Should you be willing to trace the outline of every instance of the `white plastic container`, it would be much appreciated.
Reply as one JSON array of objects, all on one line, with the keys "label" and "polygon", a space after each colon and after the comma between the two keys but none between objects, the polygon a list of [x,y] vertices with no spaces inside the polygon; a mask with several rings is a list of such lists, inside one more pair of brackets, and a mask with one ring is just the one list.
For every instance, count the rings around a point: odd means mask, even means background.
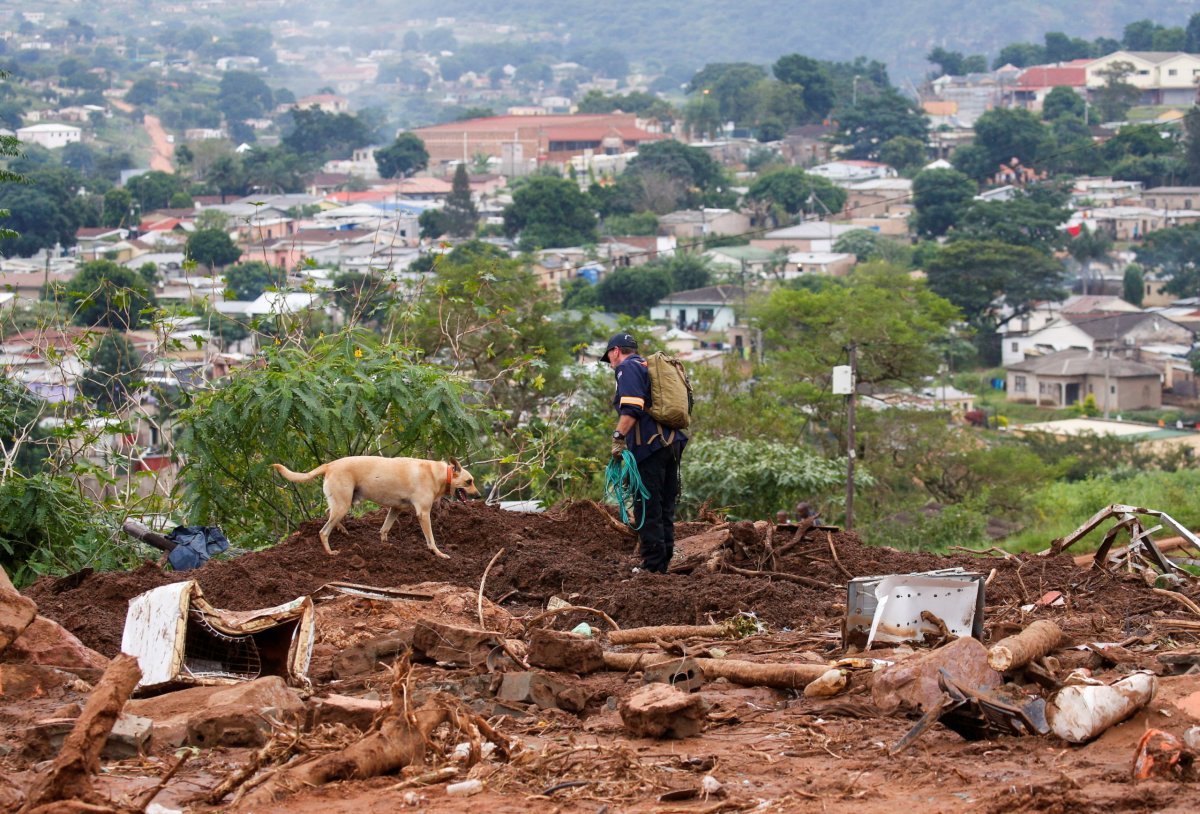
[{"label": "white plastic container", "polygon": [[1110,685],[1096,684],[1083,684],[1064,687],[1049,700],[1046,709],[1046,718],[1054,734],[1070,743],[1084,743],[1098,736],[1112,726],[1130,717],[1152,700],[1157,688],[1157,679],[1151,672],[1138,671]]},{"label": "white plastic container", "polygon": [[451,796],[470,796],[478,793],[483,790],[483,782],[477,779],[471,779],[460,782],[451,784],[446,787],[446,793]]}]

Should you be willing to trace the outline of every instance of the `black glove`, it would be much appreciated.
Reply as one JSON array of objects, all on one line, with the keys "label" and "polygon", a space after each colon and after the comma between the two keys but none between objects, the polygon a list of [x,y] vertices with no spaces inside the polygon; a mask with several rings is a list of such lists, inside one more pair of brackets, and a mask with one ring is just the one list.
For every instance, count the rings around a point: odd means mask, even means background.
[{"label": "black glove", "polygon": [[611,450],[613,459],[619,459],[623,457],[623,453],[627,450],[627,445],[625,437],[614,435]]}]

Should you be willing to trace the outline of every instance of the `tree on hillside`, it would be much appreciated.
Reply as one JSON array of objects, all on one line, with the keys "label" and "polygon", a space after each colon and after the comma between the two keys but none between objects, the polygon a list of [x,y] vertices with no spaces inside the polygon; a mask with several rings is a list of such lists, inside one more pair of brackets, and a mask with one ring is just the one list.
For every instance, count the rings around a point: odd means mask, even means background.
[{"label": "tree on hillside", "polygon": [[925,59],[931,63],[937,65],[939,69],[934,78],[944,75],[953,76],[961,76],[966,74],[986,71],[987,67],[986,57],[979,55],[965,56],[959,51],[949,51],[939,46],[932,49]]},{"label": "tree on hillside", "polygon": [[106,192],[102,199],[102,209],[101,226],[113,228],[123,227],[130,228],[137,225],[136,215],[133,196],[127,188],[114,187]]},{"label": "tree on hillside", "polygon": [[151,78],[144,78],[135,81],[126,93],[124,99],[127,103],[137,106],[144,106],[153,105],[158,99],[160,93],[157,81]]},{"label": "tree on hillside", "polygon": [[1085,114],[1085,101],[1074,89],[1064,86],[1056,86],[1048,93],[1043,101],[1042,118],[1047,121],[1052,121],[1062,116],[1067,115],[1083,119]]},{"label": "tree on hillside", "polygon": [[804,107],[810,120],[819,121],[828,115],[837,101],[832,80],[822,64],[811,58],[798,54],[788,54],[777,60],[772,67],[772,73],[779,82],[789,85],[798,86],[802,89]]},{"label": "tree on hillside", "polygon": [[454,237],[469,237],[475,234],[478,224],[478,212],[471,195],[469,180],[465,164],[459,163],[453,177],[451,193],[447,194],[441,214],[444,220],[444,232]]},{"label": "tree on hillside", "polygon": [[1180,297],[1192,297],[1200,295],[1200,224],[1189,224],[1155,231],[1147,234],[1142,244],[1134,249],[1138,261],[1145,269],[1157,271],[1168,279],[1165,290]]},{"label": "tree on hillside", "polygon": [[728,202],[729,194],[725,187],[726,179],[721,166],[704,150],[670,139],[640,145],[637,157],[631,160],[621,177],[622,181],[631,182],[645,194],[652,185],[659,185],[666,181],[673,186],[673,204],[669,210],[652,207],[634,207],[634,212],[649,209],[662,213],[681,207],[717,206]]},{"label": "tree on hillside", "polygon": [[905,136],[925,141],[928,129],[928,120],[920,109],[912,102],[890,87],[876,96],[858,99],[857,105],[841,108],[838,114],[838,131],[835,139],[838,143],[849,147],[845,157],[855,159],[878,159],[881,146],[897,136]]},{"label": "tree on hillside", "polygon": [[345,271],[334,275],[334,300],[348,324],[371,322],[378,322],[386,313],[391,297],[388,282],[376,272]]},{"label": "tree on hillside", "polygon": [[930,289],[959,307],[968,323],[976,330],[976,342],[981,354],[989,363],[998,359],[997,329],[1003,324],[1028,312],[1036,302],[1063,300],[1067,293],[1062,287],[1065,271],[1060,261],[1028,246],[1012,246],[1001,242],[964,240],[950,243],[940,248],[925,265]]},{"label": "tree on hillside", "polygon": [[1021,109],[998,108],[984,112],[975,123],[976,138],[973,144],[972,167],[956,153],[953,162],[958,169],[979,180],[995,173],[1001,165],[1010,165],[1014,158],[1026,167],[1036,167],[1040,158],[1047,153],[1052,143],[1048,129],[1032,112]]},{"label": "tree on hillside", "polygon": [[1184,145],[1188,183],[1200,185],[1200,107],[1194,106],[1185,116],[1184,121],[1185,138]]},{"label": "tree on hillside", "polygon": [[845,205],[847,193],[824,178],[810,174],[796,166],[763,174],[750,186],[747,196],[750,200],[766,202],[778,206],[789,215],[804,213],[831,214],[839,213]]},{"label": "tree on hillside", "polygon": [[412,173],[424,168],[428,165],[429,155],[422,140],[413,133],[406,132],[400,134],[390,145],[375,150],[375,158],[378,170],[383,178],[405,177]]},{"label": "tree on hillside", "polygon": [[233,70],[224,73],[220,81],[217,100],[219,108],[229,122],[233,122],[262,117],[274,107],[274,100],[271,89],[259,75],[245,71]]},{"label": "tree on hillside", "polygon": [[305,110],[299,109],[290,112],[291,124],[282,139],[284,145],[296,153],[317,156],[325,160],[349,158],[355,149],[370,144],[373,138],[367,125],[358,117],[345,113],[332,114],[313,107]]},{"label": "tree on hillside", "polygon": [[1134,305],[1141,307],[1145,293],[1145,279],[1142,267],[1136,263],[1130,263],[1126,268],[1123,275],[1122,299]]},{"label": "tree on hillside", "polygon": [[148,318],[146,311],[158,305],[155,296],[144,278],[133,270],[120,266],[109,260],[97,260],[84,263],[68,285],[67,298],[75,310],[73,318],[78,325],[106,327],[124,331],[138,329]]},{"label": "tree on hillside", "polygon": [[916,212],[916,232],[923,237],[940,237],[956,224],[977,192],[976,184],[965,174],[953,169],[939,168],[924,170],[915,176],[913,183],[913,202]]},{"label": "tree on hillside", "polygon": [[236,262],[241,256],[241,249],[237,247],[226,232],[216,229],[200,229],[190,235],[185,243],[185,255],[197,263],[208,266],[210,270],[223,267]]},{"label": "tree on hillside", "polygon": [[1057,63],[1086,58],[1093,56],[1092,44],[1081,38],[1072,38],[1061,32],[1048,32],[1044,34],[1045,52],[1044,58],[1046,62]]},{"label": "tree on hillside", "polygon": [[1060,228],[1070,217],[1071,209],[1040,201],[1026,194],[1019,194],[1006,201],[971,201],[958,219],[950,240],[997,241],[1016,246],[1028,246],[1048,254],[1064,245],[1066,235]]},{"label": "tree on hillside", "polygon": [[513,193],[513,202],[503,211],[504,233],[511,237],[519,235],[519,245],[523,251],[545,248],[576,246],[595,242],[597,221],[589,199],[581,192],[575,182],[565,179],[541,176],[531,178]]},{"label": "tree on hillside", "polygon": [[993,62],[993,69],[997,69],[1010,64],[1018,68],[1028,67],[1046,62],[1044,47],[1035,43],[1012,43],[1002,48]]},{"label": "tree on hillside", "polygon": [[748,63],[709,63],[694,75],[687,89],[689,94],[709,95],[716,101],[718,113],[722,121],[732,121],[736,123],[748,123],[752,120],[756,105],[756,95],[750,91],[767,75],[761,66]]},{"label": "tree on hillside", "polygon": [[895,169],[903,175],[909,175],[920,170],[928,160],[928,150],[924,141],[910,136],[896,136],[883,143],[879,151],[879,160]]},{"label": "tree on hillside", "polygon": [[1182,50],[1193,54],[1200,53],[1200,12],[1196,12],[1191,15],[1188,21],[1185,31],[1185,40]]},{"label": "tree on hillside", "polygon": [[636,317],[649,315],[650,308],[673,291],[672,275],[665,269],[646,266],[635,268],[620,268],[608,273],[595,287],[596,298],[605,311]]},{"label": "tree on hillside", "polygon": [[1129,109],[1140,99],[1140,92],[1138,88],[1124,80],[1135,72],[1135,66],[1127,61],[1119,60],[1096,72],[1103,80],[1103,85],[1094,92],[1094,109],[1100,122],[1124,121]]},{"label": "tree on hillside", "polygon": [[1067,248],[1072,257],[1080,264],[1080,278],[1082,285],[1082,294],[1091,294],[1092,266],[1092,261],[1105,259],[1112,248],[1113,243],[1107,232],[1099,229],[1094,231],[1083,227],[1078,235],[1067,244]]},{"label": "tree on hillside", "polygon": [[125,406],[134,402],[137,389],[142,385],[142,364],[141,355],[119,331],[111,330],[103,334],[88,359],[88,366],[80,380],[81,392],[102,412],[116,412]]},{"label": "tree on hillside", "polygon": [[149,212],[153,210],[167,208],[173,195],[183,190],[183,180],[176,174],[153,170],[129,179],[125,186],[137,202],[141,213]]},{"label": "tree on hillside", "polygon": [[257,299],[266,289],[280,286],[281,271],[274,270],[264,261],[250,261],[230,266],[223,271],[227,291],[232,293],[235,300],[250,301]]}]

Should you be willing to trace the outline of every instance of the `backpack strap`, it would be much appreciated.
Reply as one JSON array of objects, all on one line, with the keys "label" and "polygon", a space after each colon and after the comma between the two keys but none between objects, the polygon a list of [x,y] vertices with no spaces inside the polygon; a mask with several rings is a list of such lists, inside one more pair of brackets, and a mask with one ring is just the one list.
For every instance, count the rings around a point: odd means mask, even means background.
[{"label": "backpack strap", "polygon": [[[658,431],[644,443],[650,444],[657,438],[662,439],[664,446],[671,446],[675,440],[676,430],[673,429],[667,434],[660,423],[655,422]],[[635,425],[634,432],[636,445],[641,446],[643,443],[641,436],[640,423]]]}]

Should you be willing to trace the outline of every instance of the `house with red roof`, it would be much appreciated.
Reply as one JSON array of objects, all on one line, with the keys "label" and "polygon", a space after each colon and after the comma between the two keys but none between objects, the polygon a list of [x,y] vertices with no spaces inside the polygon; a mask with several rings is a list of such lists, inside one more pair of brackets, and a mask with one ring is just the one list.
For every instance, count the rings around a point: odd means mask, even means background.
[{"label": "house with red roof", "polygon": [[1020,73],[1012,93],[1013,105],[1033,111],[1040,111],[1045,97],[1054,87],[1069,87],[1082,97],[1087,95],[1087,67],[1094,60],[1088,59],[1078,59],[1073,61],[1027,67]]}]

